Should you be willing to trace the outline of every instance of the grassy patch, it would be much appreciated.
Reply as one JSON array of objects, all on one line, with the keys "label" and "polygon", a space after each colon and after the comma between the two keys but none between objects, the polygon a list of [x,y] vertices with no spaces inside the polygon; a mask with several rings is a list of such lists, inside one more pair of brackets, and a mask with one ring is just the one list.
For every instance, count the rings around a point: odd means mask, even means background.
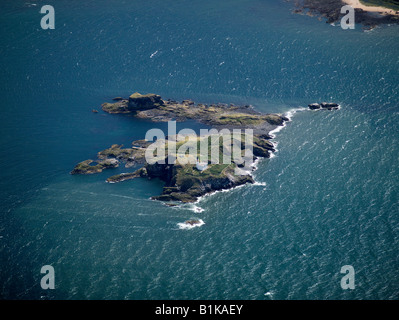
[{"label": "grassy patch", "polygon": [[222,125],[235,125],[244,126],[249,125],[247,126],[259,125],[265,122],[265,119],[261,116],[252,115],[237,113],[233,113],[235,114],[225,114],[212,120],[212,123]]}]

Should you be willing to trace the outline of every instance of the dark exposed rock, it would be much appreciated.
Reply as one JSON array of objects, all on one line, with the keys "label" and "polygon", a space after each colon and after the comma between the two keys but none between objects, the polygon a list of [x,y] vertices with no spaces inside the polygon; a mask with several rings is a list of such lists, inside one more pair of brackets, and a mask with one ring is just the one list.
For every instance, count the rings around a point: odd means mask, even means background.
[{"label": "dark exposed rock", "polygon": [[275,152],[274,145],[270,142],[264,139],[262,139],[258,137],[260,139],[255,140],[254,143],[255,144],[260,147],[272,152]]},{"label": "dark exposed rock", "polygon": [[308,105],[311,110],[316,110],[321,108],[321,105],[318,103],[313,103]]},{"label": "dark exposed rock", "polygon": [[195,103],[191,100],[184,100],[183,99],[182,104],[188,106],[193,106]]},{"label": "dark exposed rock", "polygon": [[287,122],[289,119],[280,115],[269,115],[267,119],[266,119],[269,124],[277,126],[282,126],[286,120]]},{"label": "dark exposed rock", "polygon": [[335,103],[328,103],[324,102],[320,104],[322,108],[324,108],[330,110],[335,110],[339,108],[339,105]]},{"label": "dark exposed rock", "polygon": [[164,103],[160,96],[155,94],[149,94],[143,95],[139,93],[134,93],[129,97],[128,108],[131,111],[138,111],[147,110],[159,107],[164,105]]}]

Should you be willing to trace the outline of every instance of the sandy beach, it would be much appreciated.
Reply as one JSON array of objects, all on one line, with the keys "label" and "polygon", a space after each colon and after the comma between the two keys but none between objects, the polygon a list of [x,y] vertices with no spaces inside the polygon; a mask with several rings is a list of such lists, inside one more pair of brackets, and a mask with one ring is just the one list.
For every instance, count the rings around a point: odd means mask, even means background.
[{"label": "sandy beach", "polygon": [[380,13],[394,15],[399,16],[399,11],[395,11],[395,10],[383,7],[373,6],[368,6],[363,4],[358,0],[344,0],[342,1],[355,8],[362,9],[362,10],[370,12],[378,12]]}]

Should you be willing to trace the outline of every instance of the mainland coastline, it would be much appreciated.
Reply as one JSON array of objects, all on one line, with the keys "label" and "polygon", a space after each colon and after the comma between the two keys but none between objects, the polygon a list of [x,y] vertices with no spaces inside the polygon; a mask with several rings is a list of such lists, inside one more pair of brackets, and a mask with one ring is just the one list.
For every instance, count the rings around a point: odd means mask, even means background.
[{"label": "mainland coastline", "polygon": [[[391,9],[383,6],[379,6],[367,5],[363,4],[360,0],[341,0],[345,3],[351,6],[356,9],[360,9],[364,11],[371,12],[375,12],[388,15],[399,16],[399,7],[398,10]],[[399,0],[398,2],[398,8],[399,6]]]}]

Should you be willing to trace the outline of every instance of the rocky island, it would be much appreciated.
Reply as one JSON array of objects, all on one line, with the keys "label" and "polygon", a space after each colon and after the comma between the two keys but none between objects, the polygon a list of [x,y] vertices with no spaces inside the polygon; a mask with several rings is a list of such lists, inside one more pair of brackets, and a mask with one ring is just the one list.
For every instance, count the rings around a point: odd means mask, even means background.
[{"label": "rocky island", "polygon": [[[114,144],[109,148],[98,152],[96,160],[89,159],[81,162],[76,165],[70,174],[94,174],[110,168],[118,167],[122,162],[126,168],[141,165],[139,169],[133,172],[124,173],[112,176],[107,179],[107,183],[116,183],[141,177],[150,179],[159,178],[165,182],[162,195],[152,197],[157,200],[168,201],[194,202],[201,196],[214,191],[231,188],[248,183],[254,183],[250,170],[241,163],[237,163],[233,158],[230,164],[213,163],[209,157],[204,160],[200,153],[196,154],[197,163],[182,164],[178,161],[170,163],[170,154],[179,158],[179,154],[173,154],[170,150],[178,148],[184,143],[199,145],[204,139],[209,141],[215,137],[211,134],[204,137],[192,137],[188,135],[176,140],[176,137],[166,137],[164,141],[167,151],[163,162],[148,163],[145,156],[147,148],[154,142],[143,140],[133,141],[132,146],[127,148],[122,145]],[[251,143],[254,160],[258,158],[269,158],[271,153],[275,151],[269,132],[289,120],[281,114],[262,114],[249,105],[239,106],[231,104],[196,104],[190,100],[184,100],[180,102],[172,100],[163,100],[159,95],[134,93],[127,99],[120,97],[114,98],[112,103],[106,103],[102,104],[102,110],[110,114],[129,114],[139,119],[145,119],[157,122],[195,120],[217,130],[228,129],[253,129],[253,135]],[[217,134],[217,147],[221,158],[231,145],[226,144],[222,134]],[[244,152],[244,142],[247,138],[243,133],[240,138],[242,152]],[[202,164],[197,162],[201,158]]]},{"label": "rocky island", "polygon": [[[251,129],[252,134],[249,140],[245,132],[238,135],[238,149],[241,156],[245,156],[247,141],[251,148],[251,163],[258,158],[269,158],[271,153],[275,151],[270,131],[290,120],[280,114],[263,114],[256,111],[251,105],[238,106],[231,104],[196,104],[190,100],[179,102],[172,100],[163,100],[159,95],[134,93],[126,99],[120,97],[114,98],[112,103],[106,103],[102,104],[102,110],[110,114],[129,114],[139,119],[145,119],[157,122],[194,120],[220,131],[203,136],[181,135],[168,136],[155,142],[165,145],[166,154],[160,156],[162,161],[149,162],[146,153],[154,142],[143,140],[133,141],[132,146],[128,148],[115,144],[109,148],[98,152],[96,160],[89,159],[81,162],[76,165],[70,174],[94,174],[110,168],[116,168],[122,163],[128,168],[134,166],[141,166],[138,170],[111,176],[106,181],[110,183],[116,183],[141,177],[150,179],[158,178],[165,182],[162,194],[152,198],[157,200],[168,201],[195,202],[199,197],[211,192],[224,189],[228,189],[248,183],[254,183],[251,173],[252,167],[240,162],[225,150],[231,151],[234,143],[229,139],[225,140],[226,134],[221,133],[225,129]],[[338,108],[337,104],[330,103],[310,104],[309,109],[323,109],[334,110]],[[193,148],[194,153],[179,153],[175,151],[184,145]],[[209,156],[212,152],[211,148],[216,148],[217,163]],[[204,141],[206,145],[206,156],[200,153],[204,150],[199,147]],[[228,163],[221,161],[226,154],[230,157]],[[215,146],[210,141],[217,141]]]},{"label": "rocky island", "polygon": [[139,93],[134,93],[127,99],[121,99],[113,103],[103,103],[102,108],[105,112],[113,114],[132,114],[137,118],[150,120],[156,122],[163,122],[175,120],[180,122],[188,120],[195,120],[207,125],[217,128],[251,128],[262,134],[268,133],[273,127],[282,125],[288,119],[276,114],[262,114],[256,111],[249,105],[239,106],[217,103],[219,104],[196,104],[190,100],[183,100],[181,103],[173,100],[163,100],[159,95],[153,94],[142,95]]}]

